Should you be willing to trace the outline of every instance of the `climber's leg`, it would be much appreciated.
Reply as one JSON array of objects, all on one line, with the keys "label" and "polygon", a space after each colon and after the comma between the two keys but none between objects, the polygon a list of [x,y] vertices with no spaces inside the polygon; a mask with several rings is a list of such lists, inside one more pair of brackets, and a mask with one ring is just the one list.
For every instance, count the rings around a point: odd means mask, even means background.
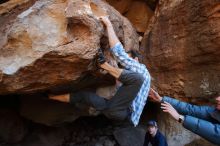
[{"label": "climber's leg", "polygon": [[108,107],[104,112],[107,117],[112,118],[118,120],[125,120],[130,113],[132,112],[130,106],[131,108],[132,101],[134,100],[138,93],[144,81],[143,75],[127,70],[123,70],[122,74],[121,75],[118,80],[123,83],[122,84],[122,85],[113,97],[108,101],[107,106]]},{"label": "climber's leg", "polygon": [[105,70],[110,74],[116,78],[117,80],[119,78],[123,70],[124,69],[117,68],[110,65],[110,64],[106,62],[102,64],[101,63],[100,67]]},{"label": "climber's leg", "polygon": [[73,104],[79,103],[86,104],[86,105],[94,107],[97,110],[102,110],[106,108],[106,99],[103,99],[105,98],[99,96],[92,92],[86,91],[81,91],[77,92],[68,94],[58,95],[49,95],[49,99],[55,100],[57,101],[69,103],[75,105]]},{"label": "climber's leg", "polygon": [[74,105],[78,103],[81,103],[92,107],[96,109],[97,110],[101,111],[106,109],[106,99],[102,97],[101,97],[96,94],[92,92],[86,91],[78,91],[80,92],[72,93],[70,95],[69,102]]}]

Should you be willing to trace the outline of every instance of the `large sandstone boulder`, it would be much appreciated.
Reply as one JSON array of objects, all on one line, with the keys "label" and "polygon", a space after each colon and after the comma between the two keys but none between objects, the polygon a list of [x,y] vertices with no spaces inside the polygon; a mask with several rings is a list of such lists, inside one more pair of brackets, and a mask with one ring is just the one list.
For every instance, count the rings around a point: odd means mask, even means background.
[{"label": "large sandstone boulder", "polygon": [[[219,0],[206,0],[202,1],[198,0],[161,0],[158,6],[146,32],[141,47],[145,57],[145,64],[149,67],[154,80],[155,86],[157,87],[161,94],[170,95],[177,97],[201,97],[196,99],[197,103],[201,100],[206,102],[213,99],[208,97],[213,97],[220,93],[220,49],[220,20],[218,8],[216,6],[220,4]],[[193,99],[192,98],[189,100],[194,101]]]},{"label": "large sandstone boulder", "polygon": [[[33,92],[44,90],[73,81],[78,82],[80,78],[84,78],[84,76],[88,71],[93,70],[92,61],[99,47],[108,48],[108,41],[102,23],[99,21],[98,16],[107,14],[109,15],[118,36],[124,45],[126,49],[138,49],[138,37],[131,24],[113,8],[106,3],[100,0],[85,1],[73,0],[65,1],[67,0],[39,0],[37,1],[28,1],[28,4],[20,1],[17,3],[17,7],[12,7],[4,3],[4,7],[8,7],[1,12],[1,18],[0,35],[1,35],[0,42],[0,72],[1,76],[0,85],[0,94],[22,93]],[[34,3],[31,7],[31,2]],[[19,7],[19,10],[14,10]]]},{"label": "large sandstone boulder", "polygon": [[[154,15],[151,20],[142,42],[141,47],[143,55],[145,55],[144,60],[150,71],[153,78],[153,84],[161,95],[169,95],[176,98],[181,98],[181,100],[190,101],[196,104],[209,104],[220,91],[220,61],[219,57],[220,51],[220,17],[216,17],[218,12],[212,12],[220,2],[219,0],[206,0],[202,1],[196,0],[161,0],[158,5]],[[195,146],[193,145],[209,146],[213,145],[205,140],[182,127],[182,125],[175,121],[167,114],[160,111],[160,106],[156,107],[154,105],[149,107],[149,113],[141,116],[144,118],[147,117],[150,119],[157,119],[159,127],[163,134],[167,137],[168,143],[171,146],[182,146],[186,145]],[[155,108],[158,110],[153,110]]]}]

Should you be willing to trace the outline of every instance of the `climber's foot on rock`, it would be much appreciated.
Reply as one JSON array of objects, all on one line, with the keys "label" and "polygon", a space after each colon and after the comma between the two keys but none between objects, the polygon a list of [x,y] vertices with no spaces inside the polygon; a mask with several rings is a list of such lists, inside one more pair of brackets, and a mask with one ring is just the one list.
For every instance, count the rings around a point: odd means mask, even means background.
[{"label": "climber's foot on rock", "polygon": [[54,95],[50,94],[49,93],[48,97],[51,101],[52,100],[63,102],[67,102],[67,104],[70,100],[70,94]]}]

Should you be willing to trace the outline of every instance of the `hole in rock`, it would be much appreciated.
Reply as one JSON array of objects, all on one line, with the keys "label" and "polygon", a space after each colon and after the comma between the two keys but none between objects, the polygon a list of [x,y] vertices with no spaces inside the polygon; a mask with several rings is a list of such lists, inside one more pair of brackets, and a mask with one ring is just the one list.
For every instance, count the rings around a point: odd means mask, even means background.
[{"label": "hole in rock", "polygon": [[89,40],[87,39],[91,36],[90,32],[90,28],[84,24],[78,21],[70,20],[68,20],[67,30],[69,39],[73,41],[82,41]]},{"label": "hole in rock", "polygon": [[142,125],[145,127],[146,127],[147,121],[152,120],[158,121],[159,120],[158,118],[160,115],[160,105],[156,103],[150,102],[148,101],[145,107],[144,108],[141,118],[140,123]]},{"label": "hole in rock", "polygon": [[[57,145],[68,146],[87,146],[85,145],[93,146],[101,144],[104,146],[105,145],[119,146],[118,142],[114,136],[114,132],[120,128],[118,124],[108,119],[104,115],[94,116],[82,116],[74,121],[61,123],[57,125],[48,126],[31,121],[25,118],[24,127],[29,128],[22,133],[24,138],[20,141],[16,142],[16,145],[28,145],[31,143],[42,143],[42,145],[46,145],[51,144],[51,141],[55,141]],[[19,112],[22,105],[21,103],[25,95],[18,96],[11,96],[13,97],[8,96],[2,99],[0,103],[1,107],[14,108]],[[158,108],[152,102],[145,107],[145,111],[142,117],[141,124],[146,125],[147,120],[152,119],[156,119],[158,111],[157,112]],[[33,102],[33,104],[37,105],[36,112],[29,114],[34,117],[42,114],[42,110],[40,110],[41,106],[46,106],[43,104],[38,104],[41,102]],[[32,97],[35,100],[40,100],[48,103],[48,99],[40,96],[42,94],[37,95]],[[56,113],[59,107],[58,103],[54,103],[57,105],[57,109],[54,105],[53,109]],[[47,114],[49,119],[53,116],[57,116],[57,114]],[[30,100],[32,95],[26,95],[29,101]],[[0,140],[0,145],[5,142],[5,140]],[[32,107],[28,101],[28,106]],[[50,108],[47,105],[45,109]],[[25,109],[30,111],[30,108]],[[53,103],[51,101],[49,105]],[[10,146],[5,144],[4,146]],[[19,130],[18,128],[14,130]],[[38,138],[39,135],[41,139]],[[1,139],[1,135],[0,138]]]},{"label": "hole in rock", "polygon": [[0,109],[7,108],[9,108],[17,110],[19,107],[19,102],[20,104],[19,99],[17,95],[6,95],[8,96],[4,95],[6,96],[0,96]]}]

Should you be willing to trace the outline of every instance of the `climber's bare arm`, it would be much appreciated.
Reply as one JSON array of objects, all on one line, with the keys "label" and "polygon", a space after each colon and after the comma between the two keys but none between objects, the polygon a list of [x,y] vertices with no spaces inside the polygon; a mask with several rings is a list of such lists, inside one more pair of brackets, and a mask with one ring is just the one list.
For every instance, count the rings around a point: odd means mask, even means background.
[{"label": "climber's bare arm", "polygon": [[64,94],[60,95],[49,95],[49,99],[58,101],[63,102],[69,103],[70,99],[70,94]]},{"label": "climber's bare arm", "polygon": [[109,41],[110,46],[111,48],[115,46],[118,42],[120,42],[116,34],[115,33],[114,29],[111,22],[108,18],[107,16],[103,16],[99,18],[101,19],[101,20],[105,25],[107,30]]},{"label": "climber's bare arm", "polygon": [[116,78],[117,80],[119,78],[123,70],[122,69],[111,66],[109,63],[106,62],[102,64],[101,63],[100,67],[105,70],[110,74]]}]

